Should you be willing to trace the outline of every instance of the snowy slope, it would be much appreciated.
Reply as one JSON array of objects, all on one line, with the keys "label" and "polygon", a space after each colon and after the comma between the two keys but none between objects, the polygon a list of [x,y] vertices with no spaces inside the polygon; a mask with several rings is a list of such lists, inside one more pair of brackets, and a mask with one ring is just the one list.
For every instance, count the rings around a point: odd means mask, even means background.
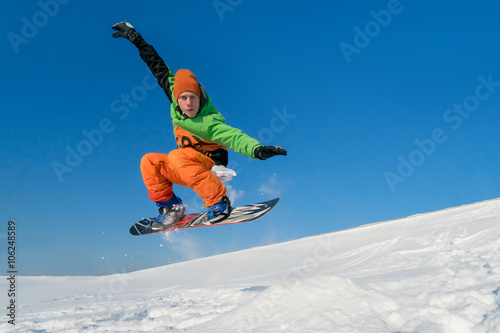
[{"label": "snowy slope", "polygon": [[[338,332],[500,332],[500,200],[498,199],[329,234],[130,273],[96,277],[20,277],[16,332]],[[14,330],[4,319],[0,324],[0,332]],[[7,290],[6,279],[1,278],[0,290]]]}]

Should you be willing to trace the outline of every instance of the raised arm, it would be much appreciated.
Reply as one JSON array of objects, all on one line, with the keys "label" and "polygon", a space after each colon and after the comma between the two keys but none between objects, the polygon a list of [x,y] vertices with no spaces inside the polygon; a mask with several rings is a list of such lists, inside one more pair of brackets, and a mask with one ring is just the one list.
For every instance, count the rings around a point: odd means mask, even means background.
[{"label": "raised arm", "polygon": [[153,47],[144,40],[139,32],[137,32],[131,24],[127,22],[121,22],[114,25],[112,28],[117,31],[112,36],[116,38],[123,38],[127,39],[135,45],[138,49],[141,57],[153,74],[171,102],[173,102],[173,88],[174,74],[165,63]]},{"label": "raised arm", "polygon": [[196,117],[190,118],[181,115],[177,109],[178,105],[173,95],[174,74],[168,67],[152,46],[145,42],[140,33],[136,31],[130,23],[126,22],[121,22],[114,25],[112,28],[117,31],[112,36],[116,38],[123,38],[127,39],[135,45],[139,50],[140,55],[158,81],[159,84],[165,92],[171,103],[171,114],[174,125],[184,129],[202,139],[220,144],[241,154],[249,157],[263,160],[278,155],[286,155],[287,153],[284,148],[277,146],[264,146],[257,140],[252,138],[240,130],[227,125],[225,123],[224,117],[213,107],[210,97],[205,93],[203,106]]}]

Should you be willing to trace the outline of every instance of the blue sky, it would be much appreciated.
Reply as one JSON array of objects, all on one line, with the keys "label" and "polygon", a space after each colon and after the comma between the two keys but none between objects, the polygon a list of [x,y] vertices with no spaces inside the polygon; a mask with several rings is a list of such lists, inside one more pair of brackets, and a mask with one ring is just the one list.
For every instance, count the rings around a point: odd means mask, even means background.
[{"label": "blue sky", "polygon": [[[308,2],[230,1],[152,1],[145,3],[121,1],[94,2],[45,0],[13,3],[2,14],[2,102],[0,218],[4,226],[0,238],[6,254],[7,221],[17,222],[18,268],[20,275],[96,275],[135,270],[354,227],[365,224],[500,197],[500,133],[500,79],[498,14],[500,6],[496,1],[458,3],[454,1],[326,1]],[[155,207],[149,199],[140,174],[139,160],[147,152],[167,152],[176,148],[169,116],[169,102],[161,89],[155,86],[135,47],[126,40],[111,38],[113,24],[125,20],[130,21],[173,70],[190,68],[211,95],[215,106],[224,114],[227,123],[268,144],[284,146],[289,155],[258,162],[231,152],[230,159],[239,176],[229,183],[238,196],[236,206],[278,197],[282,200],[272,213],[255,223],[179,232],[168,236],[131,237],[127,229],[138,219],[156,215]],[[193,211],[201,209],[200,201],[190,189],[176,187],[175,191]]]}]

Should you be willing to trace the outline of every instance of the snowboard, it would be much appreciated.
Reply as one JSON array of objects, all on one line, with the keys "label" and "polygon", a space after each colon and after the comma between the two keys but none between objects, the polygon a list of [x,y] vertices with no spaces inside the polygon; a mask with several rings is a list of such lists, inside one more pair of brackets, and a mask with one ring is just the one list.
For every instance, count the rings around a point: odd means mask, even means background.
[{"label": "snowboard", "polygon": [[137,236],[160,233],[183,229],[221,225],[225,225],[249,222],[256,220],[267,214],[270,210],[274,208],[278,202],[279,198],[260,203],[243,206],[234,207],[229,217],[219,222],[210,223],[207,218],[207,212],[192,214],[187,214],[180,220],[172,224],[164,226],[160,228],[152,228],[149,222],[157,218],[155,217],[142,219],[133,225],[130,229],[130,234]]}]

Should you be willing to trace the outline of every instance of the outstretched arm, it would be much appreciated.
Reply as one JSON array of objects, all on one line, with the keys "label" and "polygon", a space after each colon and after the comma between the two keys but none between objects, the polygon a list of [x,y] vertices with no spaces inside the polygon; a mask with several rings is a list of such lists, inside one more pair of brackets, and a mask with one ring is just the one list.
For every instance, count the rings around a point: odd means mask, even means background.
[{"label": "outstretched arm", "polygon": [[138,49],[141,57],[153,74],[171,102],[173,101],[173,87],[174,75],[173,73],[158,54],[154,48],[144,40],[139,32],[137,32],[131,24],[127,22],[121,22],[114,25],[112,28],[117,31],[112,36],[116,38],[123,38],[127,39],[135,45]]},{"label": "outstretched arm", "polygon": [[227,125],[224,118],[212,105],[210,97],[208,95],[208,106],[202,110],[202,117],[187,118],[185,117],[173,117],[173,121],[174,125],[178,126],[203,140],[211,142],[217,143],[245,156],[263,160],[278,155],[287,155],[287,151],[283,147],[268,146],[264,146],[257,140],[249,136],[240,130]]}]

